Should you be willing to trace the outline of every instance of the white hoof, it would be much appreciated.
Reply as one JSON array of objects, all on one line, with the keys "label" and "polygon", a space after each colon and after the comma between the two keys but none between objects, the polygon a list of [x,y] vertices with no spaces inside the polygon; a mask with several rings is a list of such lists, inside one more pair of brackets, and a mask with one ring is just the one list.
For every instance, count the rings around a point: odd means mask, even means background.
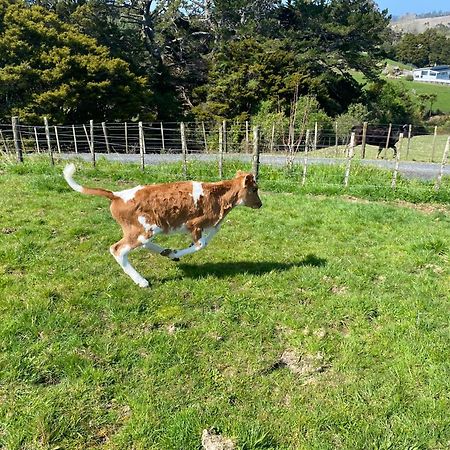
[{"label": "white hoof", "polygon": [[147,288],[149,286],[149,282],[147,280],[143,279],[143,280],[136,282],[137,285],[142,288]]}]

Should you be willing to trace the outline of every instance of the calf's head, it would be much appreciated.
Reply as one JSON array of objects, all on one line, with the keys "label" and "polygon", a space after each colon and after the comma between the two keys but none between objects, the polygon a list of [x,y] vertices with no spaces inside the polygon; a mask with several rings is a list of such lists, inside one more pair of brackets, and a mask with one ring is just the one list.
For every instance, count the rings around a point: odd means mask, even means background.
[{"label": "calf's head", "polygon": [[235,179],[238,184],[239,188],[238,195],[238,203],[251,208],[257,209],[262,207],[262,202],[259,196],[258,191],[258,187],[255,179],[253,174],[244,172],[238,171]]}]

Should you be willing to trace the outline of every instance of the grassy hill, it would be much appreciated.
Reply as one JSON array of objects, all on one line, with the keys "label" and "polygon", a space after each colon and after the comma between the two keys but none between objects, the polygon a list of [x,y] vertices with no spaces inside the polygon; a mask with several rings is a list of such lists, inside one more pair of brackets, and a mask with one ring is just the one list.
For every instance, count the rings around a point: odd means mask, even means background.
[{"label": "grassy hill", "polygon": [[426,18],[419,18],[411,17],[401,18],[398,20],[391,23],[391,27],[397,32],[418,33],[422,33],[428,29],[436,27],[440,25],[448,26],[450,22],[450,14],[445,16],[434,17]]},{"label": "grassy hill", "polygon": [[402,85],[410,91],[414,91],[417,95],[422,93],[427,94],[433,93],[437,95],[437,99],[433,106],[433,110],[439,110],[446,114],[450,114],[450,86],[433,84],[429,83],[423,83],[412,81],[408,81],[404,79],[391,79],[388,81],[395,84]]}]

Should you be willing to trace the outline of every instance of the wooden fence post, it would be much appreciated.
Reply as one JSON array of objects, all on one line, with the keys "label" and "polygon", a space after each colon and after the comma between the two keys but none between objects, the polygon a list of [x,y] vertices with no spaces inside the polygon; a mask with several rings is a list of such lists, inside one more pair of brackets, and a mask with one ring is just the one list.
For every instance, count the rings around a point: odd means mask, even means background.
[{"label": "wooden fence post", "polygon": [[410,147],[412,132],[412,126],[413,125],[409,124],[408,131],[408,136],[407,147],[406,158],[408,161],[409,155]]},{"label": "wooden fence post", "polygon": [[252,171],[254,175],[256,181],[258,181],[259,176],[260,158],[260,139],[259,128],[258,126],[254,126],[253,131],[253,144],[252,167]]},{"label": "wooden fence post", "polygon": [[105,142],[108,155],[110,152],[110,146],[108,137],[107,132],[106,123],[104,122],[102,122],[102,126]]},{"label": "wooden fence post", "polygon": [[145,169],[145,138],[144,134],[143,123],[139,121],[138,125],[139,129],[139,145],[141,160],[141,168],[143,172]]},{"label": "wooden fence post", "polygon": [[302,186],[304,186],[306,182],[307,171],[308,153],[308,149],[310,137],[310,131],[308,128],[306,132],[305,143],[305,151],[304,158],[303,171],[302,182]]},{"label": "wooden fence post", "polygon": [[339,156],[338,155],[338,123],[339,122],[335,121],[335,157]]},{"label": "wooden fence post", "polygon": [[125,151],[127,155],[129,153],[128,142],[128,130],[127,123],[126,121],[124,125],[125,133]]},{"label": "wooden fence post", "polygon": [[53,151],[52,150],[50,138],[50,132],[49,128],[48,121],[47,117],[44,117],[44,121],[46,137],[47,141],[48,149],[52,166],[54,165]]},{"label": "wooden fence post", "polygon": [[314,139],[313,150],[315,151],[317,150],[318,134],[318,124],[319,123],[315,122],[315,126]]},{"label": "wooden fence post", "polygon": [[434,134],[432,148],[431,162],[434,162],[435,152],[436,146],[437,130],[437,126],[435,126],[434,130]]},{"label": "wooden fence post", "polygon": [[77,140],[76,134],[75,125],[72,125],[73,136],[74,140],[74,146],[75,152],[77,155],[78,151]]},{"label": "wooden fence post", "polygon": [[272,154],[274,150],[274,146],[275,128],[275,122],[273,122],[272,125],[271,141],[270,144],[270,151]]},{"label": "wooden fence post", "polygon": [[361,149],[362,155],[362,159],[365,159],[366,146],[367,132],[368,122],[363,122],[363,126],[362,145]]},{"label": "wooden fence post", "polygon": [[399,136],[398,148],[396,154],[395,166],[394,169],[392,181],[391,185],[392,189],[396,189],[397,180],[399,164],[402,148],[404,135],[401,132]]},{"label": "wooden fence post", "polygon": [[222,123],[223,129],[223,149],[224,153],[228,153],[227,130],[227,124],[226,120],[223,120],[223,125]]},{"label": "wooden fence post", "polygon": [[12,127],[14,143],[18,161],[19,162],[23,163],[23,160],[22,145],[20,141],[18,126],[19,126],[19,121],[18,117],[12,117]]},{"label": "wooden fence post", "polygon": [[249,123],[247,120],[245,123],[246,129],[245,134],[246,132],[246,138],[245,142],[246,148],[246,153],[249,153]]},{"label": "wooden fence post", "polygon": [[218,143],[219,161],[219,179],[221,180],[223,177],[223,128],[220,124],[219,129],[219,135],[218,139],[219,139]]},{"label": "wooden fence post", "polygon": [[57,126],[54,126],[55,135],[57,144],[57,147],[58,153],[61,153],[60,143],[59,141],[59,137],[58,133]]},{"label": "wooden fence post", "polygon": [[165,153],[165,138],[164,131],[163,122],[160,122],[161,137],[162,143],[162,152]]},{"label": "wooden fence post", "polygon": [[91,138],[90,140],[89,135],[86,127],[83,123],[83,128],[85,133],[89,148],[91,153],[93,166],[95,169],[96,165],[96,162],[94,149],[93,144],[93,137],[91,133]]},{"label": "wooden fence post", "polygon": [[40,153],[40,149],[38,136],[37,129],[38,128],[34,127],[34,132],[36,144],[37,153]]},{"label": "wooden fence post", "polygon": [[205,148],[205,152],[208,153],[208,145],[206,131],[204,122],[203,121],[201,122],[202,126],[202,130],[204,141]]},{"label": "wooden fence post", "polygon": [[389,145],[391,133],[392,131],[392,123],[389,124],[389,125],[387,138],[384,150],[383,159],[385,159],[387,154],[387,150]]},{"label": "wooden fence post", "polygon": [[440,169],[439,174],[434,187],[435,191],[438,191],[440,188],[442,180],[444,169],[448,159],[450,148],[450,137],[448,137],[444,151],[441,165]]},{"label": "wooden fence post", "polygon": [[184,179],[187,179],[187,144],[185,126],[184,122],[181,122],[180,124],[181,142],[182,146],[183,166],[183,175]]},{"label": "wooden fence post", "polygon": [[95,151],[94,134],[94,125],[93,120],[90,120],[90,128],[91,146],[93,158],[94,165],[95,167]]},{"label": "wooden fence post", "polygon": [[346,172],[345,170],[344,187],[348,187],[349,183],[349,179],[351,166],[351,162],[353,158],[354,154],[355,134],[356,133],[352,132],[351,135],[349,150],[347,161]]}]

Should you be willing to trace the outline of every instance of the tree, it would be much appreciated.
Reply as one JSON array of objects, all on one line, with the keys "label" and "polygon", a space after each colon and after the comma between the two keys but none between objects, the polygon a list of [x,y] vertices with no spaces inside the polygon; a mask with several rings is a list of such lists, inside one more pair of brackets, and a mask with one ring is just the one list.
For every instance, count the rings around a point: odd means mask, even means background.
[{"label": "tree", "polygon": [[402,62],[412,64],[419,67],[429,66],[436,64],[450,64],[450,40],[442,30],[431,29],[419,34],[408,33],[404,35],[394,48],[397,59]]},{"label": "tree", "polygon": [[45,115],[55,122],[84,122],[90,119],[100,121],[105,120],[128,119],[132,117],[152,117],[152,94],[146,87],[146,80],[133,74],[126,62],[118,58],[112,58],[107,48],[99,45],[95,40],[82,34],[73,26],[63,23],[56,15],[39,6],[27,7],[22,1],[12,2],[5,0],[0,0],[0,96],[3,100],[0,107],[0,116],[19,115],[25,120],[38,121]]}]

